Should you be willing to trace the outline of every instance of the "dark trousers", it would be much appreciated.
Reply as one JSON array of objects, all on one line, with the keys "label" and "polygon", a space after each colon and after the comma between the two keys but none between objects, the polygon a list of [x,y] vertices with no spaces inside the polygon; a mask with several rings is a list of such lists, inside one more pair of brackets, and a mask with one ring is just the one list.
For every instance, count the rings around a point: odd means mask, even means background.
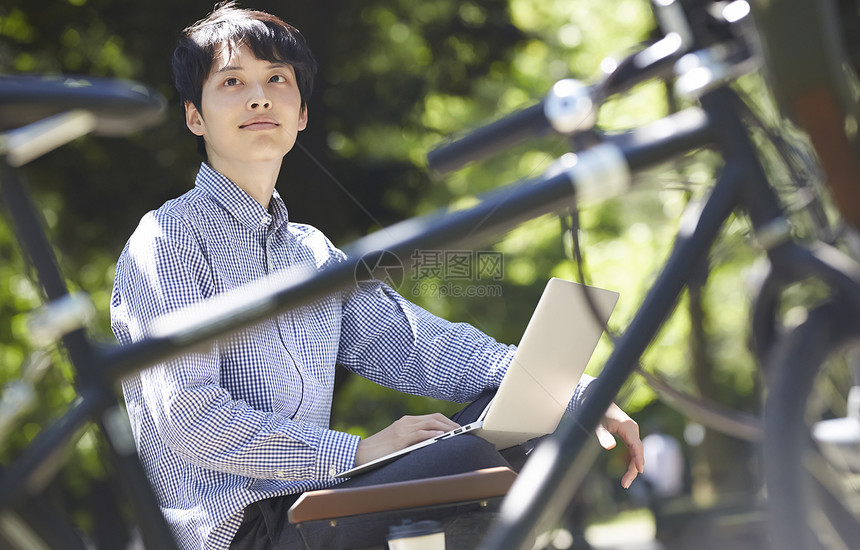
[{"label": "dark trousers", "polygon": [[[417,450],[383,467],[347,480],[337,486],[338,488],[359,487],[464,473],[484,468],[503,466],[519,470],[525,460],[528,449],[524,446],[507,449],[501,453],[491,444],[477,436],[466,434],[446,439]],[[300,495],[290,495],[257,502],[246,507],[243,522],[235,537],[231,548],[238,550],[264,549],[281,550],[304,550],[306,547],[298,528],[288,522],[287,512]],[[339,535],[354,543],[361,539],[368,540],[384,540],[391,519],[375,522],[373,518],[364,518],[355,521],[353,525],[348,522],[341,522]],[[453,416],[452,420],[462,425],[476,420],[494,394],[486,393]],[[303,533],[306,538],[324,537],[325,526],[319,526],[315,535],[314,526],[303,526]]]}]

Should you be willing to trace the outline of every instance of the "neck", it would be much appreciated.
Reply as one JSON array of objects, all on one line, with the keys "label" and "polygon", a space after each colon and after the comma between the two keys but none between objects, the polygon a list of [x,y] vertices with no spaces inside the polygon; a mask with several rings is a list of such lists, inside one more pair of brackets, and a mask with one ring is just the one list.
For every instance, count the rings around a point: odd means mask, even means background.
[{"label": "neck", "polygon": [[237,165],[220,162],[210,163],[211,167],[228,178],[265,208],[268,209],[280,169],[281,165],[279,160],[277,163],[272,162],[266,163],[244,163]]}]

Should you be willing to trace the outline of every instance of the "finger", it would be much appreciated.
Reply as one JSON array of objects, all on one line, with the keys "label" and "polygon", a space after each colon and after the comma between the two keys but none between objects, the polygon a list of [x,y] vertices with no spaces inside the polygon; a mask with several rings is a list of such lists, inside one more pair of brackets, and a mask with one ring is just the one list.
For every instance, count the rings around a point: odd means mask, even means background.
[{"label": "finger", "polygon": [[460,426],[443,415],[437,413],[417,416],[404,416],[396,422],[398,429],[408,432],[412,432],[420,430],[438,430],[449,431]]},{"label": "finger", "polygon": [[600,444],[604,449],[608,450],[613,449],[616,445],[616,441],[612,434],[602,425],[598,425],[598,426],[595,430],[596,435]]},{"label": "finger", "polygon": [[447,430],[451,430],[460,427],[460,424],[452,420],[444,415],[440,413],[435,413],[428,415],[434,419],[440,422],[446,426]]},{"label": "finger", "polygon": [[635,423],[622,429],[617,432],[628,449],[631,457],[631,462],[636,468],[639,473],[644,472],[644,447],[639,437],[638,431],[638,427]]},{"label": "finger", "polygon": [[631,451],[631,462],[638,472],[639,473],[644,473],[645,464],[644,455],[644,449],[641,443],[638,446],[630,447]]},{"label": "finger", "polygon": [[455,429],[457,425],[452,426],[431,415],[426,415],[418,417],[403,417],[396,432],[396,436],[400,443],[400,448],[404,448],[429,439],[438,437]]},{"label": "finger", "polygon": [[445,432],[453,430],[459,427],[458,424],[451,422],[446,422],[428,415],[427,417],[423,417],[417,422],[410,427],[414,430],[441,430]]},{"label": "finger", "polygon": [[629,450],[632,462],[639,473],[643,473],[645,465],[644,452],[644,446],[638,434],[638,430],[637,428],[633,434],[626,432],[622,437]]},{"label": "finger", "polygon": [[621,483],[623,488],[628,489],[637,476],[639,472],[637,467],[632,460],[629,464],[628,469],[622,478]]},{"label": "finger", "polygon": [[432,413],[432,414],[413,416],[405,416],[401,418],[403,425],[413,429],[441,429],[447,431],[460,427],[458,424],[440,413]]}]

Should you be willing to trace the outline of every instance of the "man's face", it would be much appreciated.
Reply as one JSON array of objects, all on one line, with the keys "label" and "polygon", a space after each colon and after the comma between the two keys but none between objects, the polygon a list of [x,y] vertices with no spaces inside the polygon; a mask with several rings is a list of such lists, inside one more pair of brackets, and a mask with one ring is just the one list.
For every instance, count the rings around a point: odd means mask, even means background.
[{"label": "man's face", "polygon": [[222,56],[216,59],[212,71],[203,84],[201,107],[202,113],[189,102],[186,106],[186,123],[194,134],[204,137],[210,166],[223,173],[230,173],[229,166],[239,166],[252,162],[277,162],[279,166],[283,157],[294,145],[298,131],[304,130],[307,123],[307,111],[301,108],[301,99],[293,67],[285,63],[271,63],[257,58],[246,45],[235,50],[230,58],[226,47]]}]

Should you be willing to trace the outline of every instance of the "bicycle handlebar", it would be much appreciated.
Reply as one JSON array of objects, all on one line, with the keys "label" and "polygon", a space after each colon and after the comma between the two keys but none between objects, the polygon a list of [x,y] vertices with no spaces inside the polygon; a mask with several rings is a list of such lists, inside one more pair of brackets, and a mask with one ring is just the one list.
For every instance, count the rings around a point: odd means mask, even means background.
[{"label": "bicycle handlebar", "polygon": [[543,101],[532,106],[507,116],[495,122],[480,128],[456,141],[436,148],[428,153],[427,160],[430,169],[438,174],[442,174],[455,171],[473,161],[489,157],[498,151],[513,147],[530,139],[548,133],[550,128],[545,116]]},{"label": "bicycle handlebar", "polygon": [[160,122],[165,110],[166,102],[163,96],[150,87],[131,81],[100,77],[73,77],[61,75],[4,75],[0,76],[0,131],[4,132],[23,127],[35,122],[69,111],[86,110],[96,117],[94,133],[106,136],[123,136]]},{"label": "bicycle handlebar", "polygon": [[442,245],[474,243],[514,227],[528,219],[569,206],[577,201],[595,200],[621,192],[629,182],[630,174],[708,144],[713,138],[708,119],[700,109],[692,108],[626,134],[607,137],[607,142],[572,156],[566,155],[538,178],[517,183],[486,193],[479,204],[471,209],[454,212],[443,211],[398,223],[361,238],[345,249],[347,260],[322,271],[289,277],[273,274],[252,285],[240,288],[207,301],[202,306],[178,311],[158,320],[159,332],[138,343],[108,348],[100,361],[105,377],[116,380],[191,349],[252,325],[274,315],[309,303],[355,284],[358,266],[375,265],[370,256],[387,252],[401,258],[409,258],[415,250],[436,248]]},{"label": "bicycle handlebar", "polygon": [[[640,128],[627,134],[607,137],[607,143],[571,156],[565,156],[541,177],[499,189],[485,195],[482,202],[472,209],[453,213],[445,212],[405,221],[358,240],[345,250],[348,259],[321,272],[288,280],[273,276],[264,279],[250,301],[247,288],[225,294],[214,303],[209,302],[179,323],[167,324],[164,331],[135,344],[108,347],[91,356],[93,369],[101,380],[113,381],[241,329],[280,313],[308,303],[354,284],[356,269],[368,255],[389,252],[401,257],[410,257],[414,250],[435,248],[442,244],[475,242],[513,227],[536,216],[570,206],[574,201],[600,197],[626,187],[630,182],[630,173],[710,143],[713,137],[708,120],[700,110],[694,108],[658,122],[660,129]],[[89,392],[55,424],[41,432],[22,455],[0,473],[0,509],[10,505],[26,493],[39,490],[60,465],[56,453],[69,444],[71,433],[104,407],[103,396]]]},{"label": "bicycle handlebar", "polygon": [[686,52],[683,40],[674,32],[618,63],[612,63],[612,68],[597,85],[588,87],[572,79],[564,79],[555,84],[545,98],[536,104],[511,114],[480,128],[450,143],[439,146],[427,154],[428,167],[439,175],[457,170],[471,162],[482,160],[496,153],[554,131],[562,135],[569,135],[593,129],[596,119],[597,105],[609,96],[628,90],[637,83],[656,77],[665,77],[672,73],[673,65]]},{"label": "bicycle handlebar", "polygon": [[591,129],[595,121],[595,111],[591,91],[575,80],[567,79],[556,83],[544,99],[534,105],[500,119],[469,134],[458,140],[435,149],[426,155],[431,169],[439,173],[455,171],[470,162],[488,157],[497,152],[520,144],[553,131],[563,134],[570,134]]}]

